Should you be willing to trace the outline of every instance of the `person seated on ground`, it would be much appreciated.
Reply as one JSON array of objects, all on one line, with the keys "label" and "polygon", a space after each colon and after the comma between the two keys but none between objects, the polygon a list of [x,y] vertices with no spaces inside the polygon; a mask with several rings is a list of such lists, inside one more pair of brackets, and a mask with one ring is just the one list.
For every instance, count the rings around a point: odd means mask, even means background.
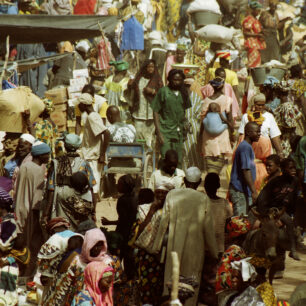
[{"label": "person seated on ground", "polygon": [[249,261],[250,258],[246,258],[241,260],[232,262],[231,264],[232,272],[232,287],[229,289],[224,291],[218,295],[218,306],[243,305],[241,304],[250,305],[265,305],[269,306],[276,305],[277,301],[274,291],[271,285],[266,281],[257,275],[255,268]]},{"label": "person seated on ground", "polygon": [[108,120],[111,125],[108,128],[108,129],[110,133],[110,141],[114,142],[123,143],[131,143],[135,142],[136,136],[136,131],[134,126],[133,125],[122,122],[119,108],[113,105],[108,107],[106,114]]},{"label": "person seated on ground", "polygon": [[31,148],[34,143],[35,139],[32,135],[28,134],[22,134],[19,139],[17,147],[14,156],[3,165],[3,175],[0,179],[0,185],[5,191],[9,192],[13,189],[15,181],[21,165],[24,162],[31,160],[32,156],[31,155]]},{"label": "person seated on ground", "polygon": [[[88,84],[83,87],[82,92],[82,93],[86,93],[90,94],[93,98],[93,102],[92,106],[93,106],[95,112],[99,113],[105,125],[106,123],[106,113],[108,106],[108,105],[105,98],[99,95],[95,94],[95,89],[93,85],[89,84]],[[82,114],[78,106],[76,106],[75,109],[76,125],[75,130],[75,134],[80,135],[82,128],[86,121],[88,114],[84,112]]]},{"label": "person seated on ground", "polygon": [[270,181],[275,178],[281,175],[281,168],[280,166],[281,162],[280,157],[276,154],[272,154],[266,158],[266,160],[265,164],[268,175],[267,177],[263,179],[261,189]]},{"label": "person seated on ground", "polygon": [[125,271],[129,279],[133,278],[135,271],[135,265],[133,262],[132,250],[127,243],[132,225],[136,220],[137,206],[137,198],[134,191],[135,185],[135,180],[130,174],[126,174],[128,175],[121,176],[118,181],[118,190],[122,195],[117,202],[117,206],[118,220],[114,221],[111,221],[104,217],[101,218],[101,223],[104,225],[117,225],[116,232],[120,234],[124,242],[120,249],[120,256],[124,261]]},{"label": "person seated on ground", "polygon": [[213,136],[217,136],[221,134],[225,130],[229,127],[232,129],[234,128],[232,122],[228,120],[227,119],[225,111],[221,113],[220,105],[216,103],[213,102],[209,104],[209,105],[207,113],[204,119],[203,120],[204,130],[206,130],[209,134]]},{"label": "person seated on ground", "polygon": [[259,195],[256,202],[257,210],[260,214],[266,214],[270,209],[274,207],[281,210],[285,207],[286,211],[280,218],[281,222],[286,225],[286,230],[290,243],[290,251],[289,256],[296,260],[300,260],[298,255],[296,251],[296,245],[293,219],[289,216],[295,211],[295,204],[297,201],[298,190],[299,188],[298,179],[296,175],[296,169],[295,164],[293,160],[286,158],[281,163],[282,175],[276,177],[269,181],[266,185],[262,190]]},{"label": "person seated on ground", "polygon": [[138,197],[138,205],[146,204],[148,203],[152,203],[154,200],[154,192],[149,188],[142,188],[139,190]]},{"label": "person seated on ground", "polygon": [[172,184],[177,188],[183,188],[184,184],[184,180],[185,174],[183,170],[177,168],[178,164],[178,154],[175,150],[169,149],[165,154],[165,159],[160,163],[162,164],[160,168],[160,169],[154,171],[151,176],[149,183],[149,187],[152,191],[156,189],[156,185],[161,182],[168,182]]},{"label": "person seated on ground", "polygon": [[94,305],[104,305],[113,306],[113,293],[114,273],[114,269],[106,264],[98,262],[90,262],[86,267],[84,271],[84,289],[74,297],[71,306]]}]

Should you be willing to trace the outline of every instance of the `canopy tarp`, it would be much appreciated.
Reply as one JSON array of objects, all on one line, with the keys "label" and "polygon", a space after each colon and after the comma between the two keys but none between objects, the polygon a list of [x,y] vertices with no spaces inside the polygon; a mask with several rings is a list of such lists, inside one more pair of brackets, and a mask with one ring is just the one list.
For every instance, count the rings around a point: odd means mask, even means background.
[{"label": "canopy tarp", "polygon": [[70,41],[96,37],[101,35],[99,23],[106,36],[111,37],[119,20],[116,16],[78,15],[1,15],[0,20],[0,42],[4,43],[8,34],[10,37],[10,44],[39,43]]},{"label": "canopy tarp", "polygon": [[[65,53],[63,54],[57,54],[49,56],[37,58],[33,58],[25,59],[14,61],[9,61],[6,70],[11,71],[11,70],[15,70],[17,69],[19,73],[23,72],[30,69],[33,69],[50,61],[55,61],[60,59],[72,53]],[[3,69],[4,67],[4,61],[0,61],[0,73]]]}]

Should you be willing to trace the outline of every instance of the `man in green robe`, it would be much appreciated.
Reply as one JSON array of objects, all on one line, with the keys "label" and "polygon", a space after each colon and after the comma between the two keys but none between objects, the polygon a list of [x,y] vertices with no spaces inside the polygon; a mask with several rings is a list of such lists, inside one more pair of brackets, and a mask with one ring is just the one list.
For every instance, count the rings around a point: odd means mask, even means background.
[{"label": "man in green robe", "polygon": [[168,79],[169,84],[160,89],[152,102],[151,106],[154,112],[154,121],[157,137],[160,144],[160,147],[162,158],[164,158],[167,151],[171,149],[177,151],[180,165],[182,161],[183,141],[183,135],[185,123],[185,110],[191,107],[188,91],[184,84],[185,75],[182,70],[173,69],[169,72]]}]

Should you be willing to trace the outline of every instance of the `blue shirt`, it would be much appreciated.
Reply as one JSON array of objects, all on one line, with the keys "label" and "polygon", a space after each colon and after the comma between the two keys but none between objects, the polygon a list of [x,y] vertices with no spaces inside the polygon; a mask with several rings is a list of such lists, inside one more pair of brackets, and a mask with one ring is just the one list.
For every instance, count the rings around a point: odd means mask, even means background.
[{"label": "blue shirt", "polygon": [[243,170],[250,170],[254,182],[256,178],[256,168],[254,160],[255,156],[252,146],[246,141],[242,141],[239,145],[236,151],[233,163],[231,174],[231,178],[230,182],[234,188],[241,192],[246,193],[251,197],[251,191],[246,182],[243,175]]},{"label": "blue shirt", "polygon": [[14,171],[18,164],[18,159],[13,158],[7,162],[4,167],[5,171],[7,175],[7,177],[12,178]]},{"label": "blue shirt", "polygon": [[124,21],[123,28],[121,50],[144,50],[144,32],[143,27],[133,15],[132,17],[125,22]]}]

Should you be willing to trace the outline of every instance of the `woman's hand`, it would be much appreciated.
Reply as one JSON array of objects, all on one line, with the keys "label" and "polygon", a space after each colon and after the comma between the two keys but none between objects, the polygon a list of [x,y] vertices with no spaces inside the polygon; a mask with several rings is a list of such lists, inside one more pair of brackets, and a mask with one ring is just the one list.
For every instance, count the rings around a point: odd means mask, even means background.
[{"label": "woman's hand", "polygon": [[101,217],[101,221],[102,225],[109,225],[110,221],[111,220],[109,220],[105,217]]}]

